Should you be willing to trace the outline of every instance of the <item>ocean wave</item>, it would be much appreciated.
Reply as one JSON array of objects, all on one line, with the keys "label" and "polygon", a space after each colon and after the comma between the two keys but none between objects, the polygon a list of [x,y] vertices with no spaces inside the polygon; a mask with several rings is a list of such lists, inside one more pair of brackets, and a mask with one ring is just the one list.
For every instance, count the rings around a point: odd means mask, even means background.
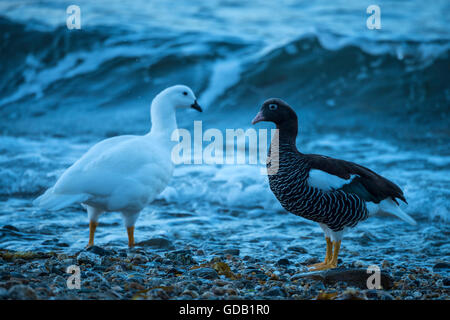
[{"label": "ocean wave", "polygon": [[327,35],[308,35],[277,47],[264,50],[251,61],[246,64],[240,80],[236,85],[230,88],[227,94],[232,94],[235,100],[247,99],[249,90],[254,96],[250,104],[263,100],[269,95],[282,97],[288,101],[300,101],[301,105],[313,107],[323,106],[335,109],[339,106],[344,113],[353,108],[370,111],[376,110],[403,117],[420,117],[424,115],[437,119],[442,119],[448,116],[450,97],[448,84],[450,79],[447,73],[443,72],[450,64],[449,52],[450,42],[446,41],[426,42],[363,42],[351,39]]},{"label": "ocean wave", "polygon": [[[400,106],[408,112],[425,110],[439,116],[446,112],[450,101],[448,72],[441,72],[450,66],[449,54],[450,42],[446,40],[408,41],[381,40],[377,41],[345,37],[329,33],[305,34],[296,39],[267,46],[259,42],[249,42],[238,38],[188,32],[183,33],[165,30],[155,30],[150,34],[137,34],[121,29],[97,26],[80,32],[70,32],[63,26],[50,30],[33,30],[26,25],[0,17],[0,32],[3,36],[0,58],[9,62],[1,66],[2,76],[0,80],[0,109],[15,103],[22,104],[32,101],[41,112],[54,106],[54,101],[76,99],[82,93],[91,97],[88,103],[94,108],[141,95],[149,96],[170,83],[184,81],[200,92],[201,99],[208,105],[213,104],[219,107],[233,104],[237,101],[248,101],[248,92],[252,92],[256,99],[262,99],[269,92],[292,100],[301,98],[302,104],[334,106],[354,106],[371,109],[390,109],[395,106]],[[113,88],[107,98],[100,93]]]},{"label": "ocean wave", "polygon": [[[10,63],[2,65],[3,75],[0,80],[0,107],[8,106],[26,101],[33,101],[42,104],[44,109],[53,96],[64,98],[82,92],[94,97],[107,88],[116,88],[109,101],[113,101],[122,95],[136,94],[145,90],[152,93],[162,88],[150,89],[156,87],[164,86],[163,82],[169,82],[171,74],[173,80],[189,79],[191,86],[204,87],[208,84],[208,73],[218,67],[216,61],[223,60],[229,53],[241,48],[245,44],[238,39],[219,39],[206,35],[199,36],[193,32],[175,33],[165,30],[155,30],[150,34],[136,34],[115,28],[97,27],[77,32],[70,32],[64,27],[58,27],[52,30],[30,30],[26,25],[0,17],[0,32],[4,38],[0,57]],[[101,99],[93,99],[92,103],[95,108],[108,102]],[[198,74],[193,79],[192,73]],[[62,86],[67,89],[61,91]]]}]

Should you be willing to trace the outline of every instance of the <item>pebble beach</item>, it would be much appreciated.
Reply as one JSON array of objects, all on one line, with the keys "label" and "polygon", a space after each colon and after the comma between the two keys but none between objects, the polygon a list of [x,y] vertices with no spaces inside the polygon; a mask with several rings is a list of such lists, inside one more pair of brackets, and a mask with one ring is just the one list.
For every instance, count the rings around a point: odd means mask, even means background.
[{"label": "pebble beach", "polygon": [[[81,29],[68,29],[65,5],[60,1],[30,1],[0,0],[0,35],[2,39],[0,89],[0,300],[137,300],[141,299],[180,300],[238,299],[253,300],[450,300],[450,172],[449,87],[450,43],[448,21],[442,13],[448,12],[448,0],[381,3],[382,30],[367,28],[369,14],[359,0],[281,1],[191,1],[141,0],[121,2],[77,0],[81,15]],[[250,151],[263,150],[264,137],[256,145],[235,145],[235,136],[228,140],[227,131],[265,133],[270,144],[272,123],[251,124],[262,103],[273,96],[284,100],[294,109],[299,119],[298,150],[306,154],[318,154],[354,162],[374,171],[401,187],[407,201],[399,206],[418,223],[414,227],[390,216],[372,216],[347,232],[343,238],[337,269],[312,272],[305,266],[323,261],[326,246],[322,229],[315,223],[284,211],[270,189],[265,168],[265,152],[259,152],[258,164],[250,163]],[[98,142],[118,135],[146,135],[151,128],[151,100],[162,90],[179,83],[191,87],[204,111],[176,110],[177,127],[185,130],[191,158],[176,165],[168,186],[142,209],[135,230],[136,247],[129,249],[126,229],[118,211],[105,213],[99,219],[94,246],[88,249],[89,223],[86,211],[78,202],[54,212],[32,204],[61,177],[62,173]],[[236,162],[209,162],[208,148],[223,138],[224,160],[231,144]],[[379,270],[379,288],[368,287],[369,270]],[[238,150],[246,151],[243,163],[237,161]],[[220,133],[214,140],[205,133],[210,129]],[[133,158],[127,151],[117,164]]]},{"label": "pebble beach", "polygon": [[[210,252],[190,246],[176,248],[169,239],[161,238],[152,238],[131,249],[122,249],[94,246],[74,254],[59,252],[17,252],[0,249],[0,299],[14,299],[87,300],[91,299],[122,300],[214,299],[237,300],[283,299],[332,300],[449,300],[450,286],[450,264],[446,262],[437,262],[430,268],[384,260],[381,264],[380,289],[367,289],[367,264],[359,259],[349,263],[341,262],[339,268],[325,271],[309,272],[305,265],[320,261],[308,255],[308,250],[300,246],[289,247],[285,256],[279,259],[265,258],[261,256],[242,255],[237,247]],[[80,289],[69,289],[67,282],[71,274],[67,273],[67,267],[77,265],[80,269]]]}]

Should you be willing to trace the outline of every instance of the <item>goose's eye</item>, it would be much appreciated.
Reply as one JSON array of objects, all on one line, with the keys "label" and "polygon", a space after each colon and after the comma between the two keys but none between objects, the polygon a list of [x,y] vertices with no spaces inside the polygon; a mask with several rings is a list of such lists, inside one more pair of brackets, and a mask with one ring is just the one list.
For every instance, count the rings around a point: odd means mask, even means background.
[{"label": "goose's eye", "polygon": [[184,96],[187,96],[188,94],[185,90],[183,93]]},{"label": "goose's eye", "polygon": [[269,110],[276,110],[278,106],[276,105],[278,104],[269,104],[268,108],[269,106]]}]

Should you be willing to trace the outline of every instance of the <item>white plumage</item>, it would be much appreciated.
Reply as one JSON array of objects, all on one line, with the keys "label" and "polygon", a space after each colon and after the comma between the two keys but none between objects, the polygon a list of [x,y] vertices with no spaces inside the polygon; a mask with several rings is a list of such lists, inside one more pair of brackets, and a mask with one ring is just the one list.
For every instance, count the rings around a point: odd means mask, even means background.
[{"label": "white plumage", "polygon": [[173,170],[173,164],[171,160],[171,151],[174,143],[171,139],[172,132],[177,129],[175,109],[192,107],[200,111],[193,91],[186,86],[178,85],[166,89],[156,96],[151,104],[152,130],[144,136],[124,135],[103,140],[94,146],[62,174],[55,185],[34,201],[35,204],[50,210],[59,210],[74,203],[82,203],[87,210],[92,230],[89,245],[93,245],[93,236],[100,214],[106,211],[117,211],[121,213],[129,233],[129,246],[134,245],[133,227],[141,210],[165,189],[172,176]]},{"label": "white plumage", "polygon": [[349,179],[343,179],[337,176],[328,173],[318,169],[311,169],[309,172],[309,176],[307,182],[312,187],[318,188],[324,191],[330,191],[338,189],[342,187],[343,185],[351,183],[354,178],[359,175],[351,175]]}]

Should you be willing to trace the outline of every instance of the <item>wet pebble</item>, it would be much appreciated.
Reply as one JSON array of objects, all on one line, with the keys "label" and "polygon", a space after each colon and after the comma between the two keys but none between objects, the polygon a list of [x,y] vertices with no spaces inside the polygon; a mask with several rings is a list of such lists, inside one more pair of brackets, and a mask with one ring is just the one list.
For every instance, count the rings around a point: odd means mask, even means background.
[{"label": "wet pebble", "polygon": [[363,261],[359,260],[355,260],[352,264],[353,267],[357,268],[361,268],[365,266],[365,263]]},{"label": "wet pebble", "polygon": [[0,287],[0,299],[5,299],[7,298],[9,294],[8,295],[8,290],[6,288]]},{"label": "wet pebble", "polygon": [[8,294],[9,298],[13,299],[22,300],[34,300],[38,299],[38,298],[35,292],[31,287],[24,285],[14,285],[8,290]]},{"label": "wet pebble", "polygon": [[107,250],[98,246],[91,246],[87,248],[86,251],[101,256],[110,256],[114,255],[114,252],[110,250]]},{"label": "wet pebble", "polygon": [[284,258],[280,259],[277,262],[278,265],[282,266],[286,266],[290,264],[290,261],[288,259]]},{"label": "wet pebble", "polygon": [[76,259],[79,264],[90,264],[92,265],[101,264],[102,260],[100,256],[96,254],[89,252],[85,251],[81,251],[83,252],[80,252]]},{"label": "wet pebble", "polygon": [[149,296],[154,299],[162,299],[164,300],[169,299],[169,295],[166,292],[166,291],[160,288],[155,288],[157,289],[153,289],[148,292],[148,296]]},{"label": "wet pebble", "polygon": [[175,262],[176,264],[187,265],[196,264],[196,262],[193,258],[192,256],[192,252],[189,250],[176,250],[178,251],[173,251],[166,254],[166,256],[170,261],[169,263]]},{"label": "wet pebble", "polygon": [[190,275],[201,278],[208,279],[215,279],[219,278],[217,271],[211,268],[198,268],[190,271]]},{"label": "wet pebble", "polygon": [[264,294],[265,295],[271,297],[285,297],[286,295],[285,291],[280,287],[276,286],[277,287],[273,287],[263,292]]},{"label": "wet pebble", "polygon": [[444,262],[442,262],[435,264],[432,269],[434,270],[432,271],[439,272],[446,271],[450,271],[450,263]]},{"label": "wet pebble", "polygon": [[181,295],[185,295],[188,296],[193,299],[197,299],[199,296],[198,292],[197,292],[193,290],[186,290],[184,291],[183,291]]},{"label": "wet pebble", "polygon": [[171,241],[165,238],[160,237],[158,238],[153,238],[148,240],[142,241],[136,244],[136,246],[147,247],[149,247],[157,249],[173,249],[174,247]]},{"label": "wet pebble", "polygon": [[230,248],[232,249],[226,249],[222,252],[224,252],[224,254],[228,254],[236,256],[239,256],[240,252],[240,250],[235,248]]},{"label": "wet pebble", "polygon": [[148,262],[150,260],[147,257],[141,254],[132,254],[130,258],[131,263],[136,264],[144,264]]},{"label": "wet pebble", "polygon": [[293,251],[297,253],[305,254],[309,252],[303,247],[299,246],[291,246],[287,248],[289,249],[287,250]]}]

